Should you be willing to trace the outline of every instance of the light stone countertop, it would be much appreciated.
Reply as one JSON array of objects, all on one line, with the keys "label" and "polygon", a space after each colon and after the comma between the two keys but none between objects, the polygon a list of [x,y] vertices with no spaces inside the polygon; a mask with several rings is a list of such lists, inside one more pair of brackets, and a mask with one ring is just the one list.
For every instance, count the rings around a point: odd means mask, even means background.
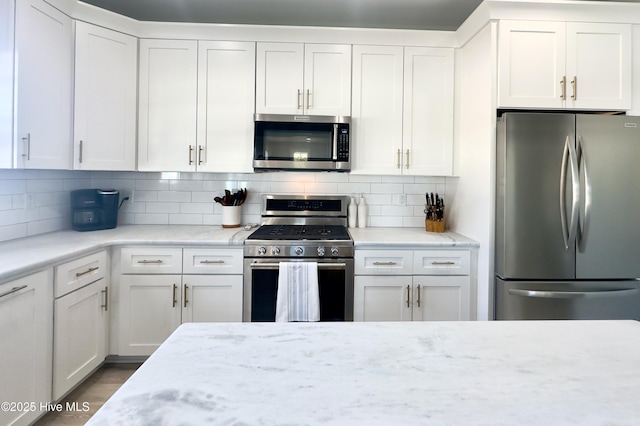
[{"label": "light stone countertop", "polygon": [[640,321],[491,321],[486,322],[320,323],[191,323],[182,325],[105,404],[89,421],[87,425],[202,425],[206,424],[279,425],[596,425],[637,425],[640,418]]},{"label": "light stone countertop", "polygon": [[[114,229],[85,232],[66,230],[0,243],[0,282],[33,272],[48,266],[81,256],[100,249],[118,245],[155,245],[208,246],[242,246],[245,240],[256,228],[247,231],[242,228],[223,228],[218,225],[121,225]],[[439,234],[426,232],[420,228],[375,228],[349,229],[356,248],[410,248],[477,247],[478,243],[462,235],[451,232]]]}]

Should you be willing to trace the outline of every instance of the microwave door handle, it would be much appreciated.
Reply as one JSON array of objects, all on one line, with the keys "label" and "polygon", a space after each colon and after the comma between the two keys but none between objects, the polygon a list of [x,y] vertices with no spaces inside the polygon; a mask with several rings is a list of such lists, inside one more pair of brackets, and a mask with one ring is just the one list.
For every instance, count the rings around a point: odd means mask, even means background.
[{"label": "microwave door handle", "polygon": [[337,155],[338,135],[338,124],[333,124],[333,140],[332,159],[337,162]]}]

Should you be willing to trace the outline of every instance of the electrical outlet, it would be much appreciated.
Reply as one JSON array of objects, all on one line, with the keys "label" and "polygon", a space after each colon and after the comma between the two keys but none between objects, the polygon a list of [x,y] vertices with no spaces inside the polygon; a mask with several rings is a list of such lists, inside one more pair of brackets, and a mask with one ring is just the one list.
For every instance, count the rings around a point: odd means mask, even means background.
[{"label": "electrical outlet", "polygon": [[399,205],[402,206],[406,206],[407,204],[407,198],[406,194],[399,194]]}]

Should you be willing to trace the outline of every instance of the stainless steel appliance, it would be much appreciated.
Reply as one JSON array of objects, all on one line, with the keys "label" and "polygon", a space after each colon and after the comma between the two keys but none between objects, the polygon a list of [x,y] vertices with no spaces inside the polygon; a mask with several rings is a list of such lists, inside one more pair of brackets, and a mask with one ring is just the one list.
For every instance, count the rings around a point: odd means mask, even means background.
[{"label": "stainless steel appliance", "polygon": [[514,113],[504,113],[499,120],[497,143],[496,242],[495,262],[496,278],[496,319],[640,319],[640,232],[640,192],[637,187],[640,182],[640,118],[617,115],[555,113]]},{"label": "stainless steel appliance", "polygon": [[72,222],[72,229],[79,231],[87,231],[116,228],[117,224],[117,219],[119,204],[119,191],[111,189],[107,190],[97,189],[83,189],[71,191],[70,195]]},{"label": "stainless steel appliance", "polygon": [[255,321],[275,321],[277,287],[280,262],[318,262],[318,281],[320,297],[320,321],[353,321],[354,277],[353,242],[346,228],[347,222],[347,207],[350,198],[346,196],[284,195],[265,195],[262,199],[262,225],[246,239],[244,247],[244,301],[243,318],[244,322]]},{"label": "stainless steel appliance", "polygon": [[318,116],[267,114],[256,114],[254,118],[254,151],[253,166],[255,171],[288,170],[350,171],[351,167],[350,158],[350,117],[340,116]]}]

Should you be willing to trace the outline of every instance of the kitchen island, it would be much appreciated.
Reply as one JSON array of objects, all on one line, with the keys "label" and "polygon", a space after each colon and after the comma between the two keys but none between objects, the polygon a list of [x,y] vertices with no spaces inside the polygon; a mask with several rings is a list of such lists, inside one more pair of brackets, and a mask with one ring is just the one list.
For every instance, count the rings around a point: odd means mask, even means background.
[{"label": "kitchen island", "polygon": [[475,424],[508,425],[636,425],[640,416],[640,323],[633,321],[522,321],[511,322],[315,323],[276,323],[186,324],[181,326],[106,403],[87,424],[94,425],[190,425],[213,424],[362,425],[423,424],[471,425]]}]

